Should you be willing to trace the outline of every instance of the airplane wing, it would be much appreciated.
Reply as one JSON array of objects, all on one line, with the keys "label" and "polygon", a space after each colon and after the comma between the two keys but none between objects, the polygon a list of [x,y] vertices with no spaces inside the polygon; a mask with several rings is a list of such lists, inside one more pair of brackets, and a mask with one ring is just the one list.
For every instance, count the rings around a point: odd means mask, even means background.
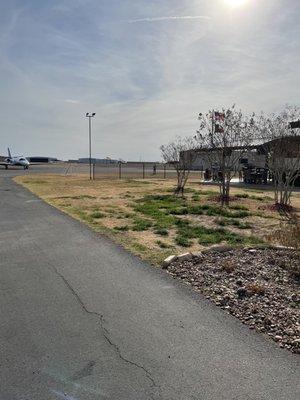
[{"label": "airplane wing", "polygon": [[0,165],[6,166],[11,165],[10,163],[6,162],[0,162]]}]

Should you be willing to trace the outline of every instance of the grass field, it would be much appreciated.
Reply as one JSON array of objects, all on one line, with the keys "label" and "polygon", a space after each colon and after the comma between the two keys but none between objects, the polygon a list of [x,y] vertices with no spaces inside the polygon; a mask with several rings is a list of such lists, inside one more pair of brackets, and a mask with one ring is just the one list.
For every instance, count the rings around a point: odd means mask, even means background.
[{"label": "grass field", "polygon": [[[212,186],[205,186],[194,180],[188,182],[185,199],[174,197],[172,191],[174,180],[153,179],[149,180],[112,180],[106,179],[90,181],[85,176],[31,175],[15,177],[15,180],[49,203],[75,218],[84,222],[94,230],[111,238],[132,252],[154,264],[158,264],[170,254],[177,254],[188,251],[195,252],[213,244],[223,243],[234,246],[251,245],[270,242],[270,233],[279,227],[281,218],[277,213],[266,209],[267,204],[272,204],[272,193],[258,190],[232,188],[232,194],[236,197],[229,207],[221,208],[216,200],[219,188]],[[299,203],[299,198],[296,194],[294,201]]]}]

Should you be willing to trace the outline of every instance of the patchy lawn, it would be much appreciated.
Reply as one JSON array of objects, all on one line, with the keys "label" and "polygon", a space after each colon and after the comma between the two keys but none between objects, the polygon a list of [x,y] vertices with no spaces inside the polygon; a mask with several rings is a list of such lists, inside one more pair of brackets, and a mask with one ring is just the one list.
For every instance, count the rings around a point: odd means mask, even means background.
[{"label": "patchy lawn", "polygon": [[[265,206],[272,204],[272,196],[270,192],[237,189],[232,189],[232,194],[234,198],[229,207],[221,208],[216,200],[218,193],[218,188],[213,186],[207,187],[196,181],[188,182],[185,199],[175,197],[171,194],[174,180],[153,179],[149,180],[112,180],[106,179],[90,181],[83,176],[40,175],[39,177],[29,175],[16,177],[15,180],[29,189],[50,204],[70,215],[86,223],[95,231],[106,235],[122,245],[129,250],[154,264],[160,264],[164,258],[171,254],[177,254],[188,251],[197,252],[213,244],[224,243],[232,246],[261,244],[270,241],[270,232],[279,228],[280,218],[278,213],[267,210]],[[298,203],[299,198],[295,197]]]}]

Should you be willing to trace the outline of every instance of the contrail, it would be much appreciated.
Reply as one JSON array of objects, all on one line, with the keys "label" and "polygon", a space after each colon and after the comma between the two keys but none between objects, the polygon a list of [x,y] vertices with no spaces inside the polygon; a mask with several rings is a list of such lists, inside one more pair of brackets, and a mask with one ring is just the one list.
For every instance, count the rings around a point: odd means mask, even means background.
[{"label": "contrail", "polygon": [[147,18],[135,19],[127,21],[130,23],[149,22],[154,22],[172,20],[192,20],[201,19],[208,20],[212,19],[208,16],[164,16],[166,17]]}]

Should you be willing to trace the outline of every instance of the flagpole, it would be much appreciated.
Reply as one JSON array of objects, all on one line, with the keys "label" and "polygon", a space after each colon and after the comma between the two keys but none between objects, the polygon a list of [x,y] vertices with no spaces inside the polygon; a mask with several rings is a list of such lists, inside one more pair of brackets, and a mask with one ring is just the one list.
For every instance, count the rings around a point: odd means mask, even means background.
[{"label": "flagpole", "polygon": [[216,111],[212,110],[212,129],[211,138],[211,142],[212,148],[214,144],[213,141],[214,130],[215,124],[214,118],[215,116],[215,112]]}]

